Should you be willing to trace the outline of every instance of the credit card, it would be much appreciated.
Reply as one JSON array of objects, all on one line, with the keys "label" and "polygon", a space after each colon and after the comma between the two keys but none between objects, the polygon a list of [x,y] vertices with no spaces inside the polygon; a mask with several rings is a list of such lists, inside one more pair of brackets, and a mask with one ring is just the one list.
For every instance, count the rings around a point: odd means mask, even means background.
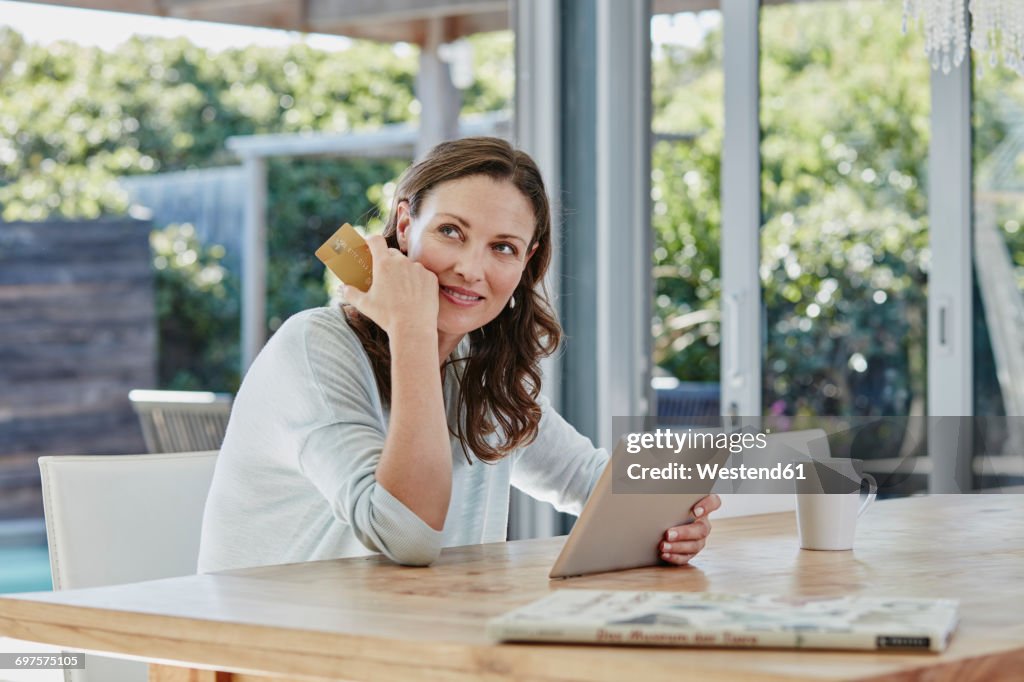
[{"label": "credit card", "polygon": [[314,254],[322,262],[343,282],[366,292],[372,283],[372,260],[368,245],[363,238],[349,223],[344,223]]}]

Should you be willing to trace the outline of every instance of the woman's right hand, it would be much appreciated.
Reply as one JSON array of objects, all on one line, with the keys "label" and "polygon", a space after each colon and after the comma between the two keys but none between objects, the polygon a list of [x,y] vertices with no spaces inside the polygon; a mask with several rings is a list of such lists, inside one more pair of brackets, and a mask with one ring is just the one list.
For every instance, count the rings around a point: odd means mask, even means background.
[{"label": "woman's right hand", "polygon": [[390,248],[381,235],[370,235],[366,240],[372,259],[372,283],[366,293],[350,285],[344,285],[343,290],[345,300],[387,332],[391,336],[406,330],[419,331],[425,330],[436,331],[439,303],[439,287],[436,275],[395,248]]}]

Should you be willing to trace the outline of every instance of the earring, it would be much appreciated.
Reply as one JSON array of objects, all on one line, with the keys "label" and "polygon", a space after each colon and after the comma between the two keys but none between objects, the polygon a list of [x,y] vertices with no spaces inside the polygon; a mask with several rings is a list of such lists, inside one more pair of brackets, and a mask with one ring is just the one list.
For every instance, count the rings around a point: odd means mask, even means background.
[{"label": "earring", "polygon": [[508,305],[509,309],[514,309],[515,307],[515,301],[514,294],[511,298],[510,296],[509,304]]}]

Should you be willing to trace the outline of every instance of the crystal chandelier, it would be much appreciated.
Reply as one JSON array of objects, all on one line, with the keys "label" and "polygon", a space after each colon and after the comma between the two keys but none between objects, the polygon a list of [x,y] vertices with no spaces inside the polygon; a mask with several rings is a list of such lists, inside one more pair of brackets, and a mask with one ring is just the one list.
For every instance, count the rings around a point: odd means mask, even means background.
[{"label": "crystal chandelier", "polygon": [[[934,68],[948,74],[953,68],[960,65],[965,57],[968,46],[980,54],[987,52],[989,65],[995,67],[999,62],[1024,76],[1024,0],[969,0],[968,7],[971,17],[969,43],[965,7],[966,0],[903,0],[903,29],[906,33],[908,20],[922,20],[925,39],[925,49]],[[978,59],[979,68],[983,60]]]}]

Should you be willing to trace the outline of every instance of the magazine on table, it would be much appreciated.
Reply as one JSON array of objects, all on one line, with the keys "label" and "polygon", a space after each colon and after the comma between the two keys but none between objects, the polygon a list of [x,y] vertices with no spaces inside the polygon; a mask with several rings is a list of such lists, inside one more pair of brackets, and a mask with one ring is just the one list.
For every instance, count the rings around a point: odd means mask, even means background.
[{"label": "magazine on table", "polygon": [[958,601],[945,599],[868,597],[806,598],[772,595],[569,589],[559,589],[543,598],[488,621],[488,635],[502,641],[578,642],[614,645],[741,647],[943,651],[958,623]]}]

